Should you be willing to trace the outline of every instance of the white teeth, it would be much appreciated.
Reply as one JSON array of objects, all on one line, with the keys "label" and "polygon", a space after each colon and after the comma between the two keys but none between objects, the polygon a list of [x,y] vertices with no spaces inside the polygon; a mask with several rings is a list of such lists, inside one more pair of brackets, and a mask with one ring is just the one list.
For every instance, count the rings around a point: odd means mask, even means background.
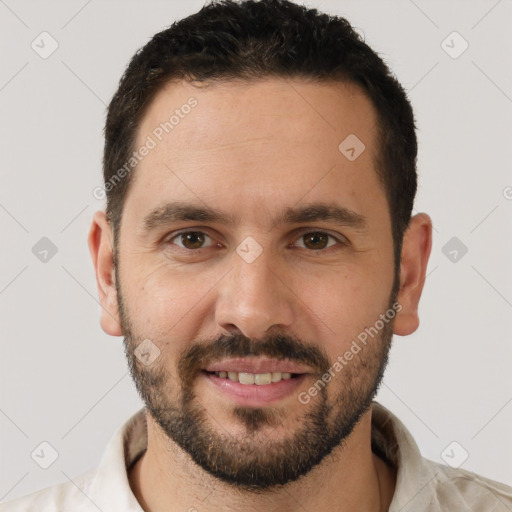
[{"label": "white teeth", "polygon": [[255,380],[255,375],[250,373],[246,373],[240,372],[238,375],[238,379],[240,383],[250,385],[250,384],[254,384]]},{"label": "white teeth", "polygon": [[282,376],[281,372],[273,372],[272,375],[272,382],[277,382],[281,380]]},{"label": "white teeth", "polygon": [[234,372],[219,371],[215,372],[215,375],[221,378],[228,378],[232,381],[248,385],[256,384],[257,385],[266,385],[284,380],[291,379],[291,373],[287,372],[277,372],[257,374],[242,372]]},{"label": "white teeth", "polygon": [[255,384],[260,385],[266,385],[271,383],[272,381],[272,374],[270,373],[266,373],[264,374],[255,374],[255,379],[254,377]]}]

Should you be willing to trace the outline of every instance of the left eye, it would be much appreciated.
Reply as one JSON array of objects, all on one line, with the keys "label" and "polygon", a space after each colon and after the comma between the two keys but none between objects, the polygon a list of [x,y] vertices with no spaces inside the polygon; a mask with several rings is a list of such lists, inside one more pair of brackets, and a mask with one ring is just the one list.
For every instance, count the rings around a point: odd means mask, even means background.
[{"label": "left eye", "polygon": [[195,250],[203,248],[202,245],[206,239],[212,240],[206,233],[199,231],[190,231],[188,232],[183,232],[176,235],[168,240],[171,242],[176,239],[181,240],[183,245],[176,244],[186,249]]},{"label": "left eye", "polygon": [[[339,242],[335,237],[324,232],[315,231],[302,234],[298,239],[303,241],[302,247],[314,250],[320,250],[325,249]],[[330,238],[336,242],[329,245],[329,238]]]}]

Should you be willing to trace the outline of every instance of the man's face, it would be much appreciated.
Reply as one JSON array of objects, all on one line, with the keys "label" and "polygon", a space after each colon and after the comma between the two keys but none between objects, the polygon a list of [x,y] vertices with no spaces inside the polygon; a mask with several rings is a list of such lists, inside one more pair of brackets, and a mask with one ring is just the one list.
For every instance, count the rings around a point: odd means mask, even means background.
[{"label": "man's face", "polygon": [[[270,79],[249,84],[229,82],[199,89],[184,83],[170,84],[154,98],[140,126],[136,149],[152,139],[156,144],[139,164],[124,205],[116,269],[118,304],[129,363],[136,384],[150,414],[165,435],[182,447],[205,470],[231,484],[259,490],[296,479],[309,471],[346,438],[368,406],[382,377],[392,333],[392,320],[377,322],[391,308],[394,278],[393,247],[388,204],[374,165],[377,150],[376,114],[369,100],[355,86],[318,84]],[[175,204],[222,212],[225,219],[196,216],[195,220],[181,220],[164,207]],[[168,134],[157,129],[178,109],[181,115]],[[318,205],[328,206],[342,215],[327,219]],[[378,331],[363,344],[359,335],[375,325]],[[182,108],[192,96],[198,104],[193,109]],[[138,352],[149,354],[138,359],[134,350],[145,340]],[[331,378],[318,384],[330,368]],[[230,370],[244,375],[218,373]],[[353,358],[345,356],[352,346]],[[317,393],[307,391],[316,384]]]}]

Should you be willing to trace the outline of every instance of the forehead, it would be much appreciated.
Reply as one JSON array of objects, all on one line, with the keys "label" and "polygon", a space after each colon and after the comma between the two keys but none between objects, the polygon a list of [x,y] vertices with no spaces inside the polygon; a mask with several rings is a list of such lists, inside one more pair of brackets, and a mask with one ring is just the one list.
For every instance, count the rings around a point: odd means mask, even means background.
[{"label": "forehead", "polygon": [[151,147],[137,165],[126,201],[133,195],[139,216],[156,204],[185,196],[204,202],[243,202],[246,208],[271,211],[274,203],[291,205],[307,195],[323,195],[331,202],[343,195],[346,201],[357,203],[357,195],[383,195],[374,166],[377,147],[377,117],[373,105],[359,87],[348,83],[309,82],[296,79],[269,78],[252,82],[238,81],[211,83],[198,87],[184,81],[168,83],[155,96],[140,123],[135,148]]},{"label": "forehead", "polygon": [[268,78],[254,81],[238,80],[223,82],[212,82],[194,85],[184,81],[173,81],[163,86],[152,100],[141,121],[137,136],[137,142],[142,143],[147,135],[151,135],[157,142],[180,143],[194,135],[194,142],[202,142],[196,150],[209,149],[213,144],[217,148],[230,144],[234,146],[238,142],[248,142],[247,131],[262,139],[269,139],[277,133],[279,142],[284,143],[290,140],[301,143],[301,139],[314,142],[323,141],[332,148],[350,130],[364,138],[367,146],[372,146],[376,122],[376,112],[371,102],[357,85],[347,82],[322,82],[297,79]]}]

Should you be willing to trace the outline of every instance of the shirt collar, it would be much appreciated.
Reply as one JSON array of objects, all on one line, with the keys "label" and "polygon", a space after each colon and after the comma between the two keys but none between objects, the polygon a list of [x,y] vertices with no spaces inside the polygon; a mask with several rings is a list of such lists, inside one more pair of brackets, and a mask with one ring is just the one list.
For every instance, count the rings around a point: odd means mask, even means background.
[{"label": "shirt collar", "polygon": [[[89,499],[102,510],[130,512],[143,512],[130,487],[128,475],[130,469],[147,448],[147,422],[144,407],[130,417],[116,432],[109,443],[89,488],[84,490]],[[403,512],[414,509],[414,505],[420,495],[423,504],[425,497],[424,493],[428,491],[428,485],[435,475],[431,475],[424,463],[418,447],[412,436],[400,420],[382,405],[374,401],[372,405],[372,449],[375,453],[397,469],[396,489],[388,512]]]},{"label": "shirt collar", "polygon": [[142,408],[134,414],[119,428],[110,441],[104,453],[97,471],[86,494],[94,504],[102,510],[108,510],[114,512],[143,512],[143,510],[132,492],[128,477],[129,470],[139,457],[147,449],[147,426],[145,408]]},{"label": "shirt collar", "polygon": [[372,450],[378,455],[397,469],[395,492],[388,512],[405,512],[411,510],[418,510],[418,502],[421,501],[422,505],[431,501],[431,497],[427,496],[430,489],[428,484],[435,476],[426,464],[414,439],[403,423],[392,413],[379,403],[374,401],[372,405]]}]

